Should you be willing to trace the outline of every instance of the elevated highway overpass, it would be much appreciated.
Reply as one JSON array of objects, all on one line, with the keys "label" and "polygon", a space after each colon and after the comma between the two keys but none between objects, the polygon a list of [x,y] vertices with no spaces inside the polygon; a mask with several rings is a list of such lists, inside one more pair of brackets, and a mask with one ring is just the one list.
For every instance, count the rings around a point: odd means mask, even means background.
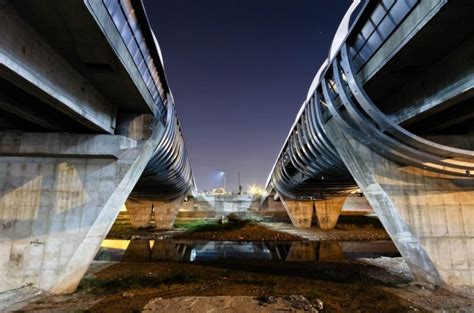
[{"label": "elevated highway overpass", "polygon": [[149,25],[142,2],[137,0],[75,0],[69,1],[1,0],[0,8],[0,143],[0,292],[29,285],[55,293],[73,292],[84,274],[126,200],[132,215],[143,214],[136,204],[149,201],[146,211],[154,205],[155,215],[163,225],[169,224],[176,206],[186,197],[194,193],[195,184],[172,94],[166,79],[162,57],[158,43]]},{"label": "elevated highway overpass", "polygon": [[314,215],[319,227],[329,229],[335,226],[343,204],[349,196],[365,196],[400,251],[416,278],[438,285],[465,291],[474,285],[474,129],[473,101],[474,71],[474,3],[470,1],[424,1],[408,0],[396,1],[354,1],[341,22],[328,53],[328,57],[319,69],[272,170],[267,183],[267,190],[271,196],[282,201],[295,227],[310,228]]}]

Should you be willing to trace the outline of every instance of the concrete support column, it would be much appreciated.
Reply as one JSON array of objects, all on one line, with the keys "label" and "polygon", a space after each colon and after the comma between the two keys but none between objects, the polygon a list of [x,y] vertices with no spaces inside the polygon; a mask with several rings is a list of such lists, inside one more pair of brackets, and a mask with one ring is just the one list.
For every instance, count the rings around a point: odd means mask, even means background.
[{"label": "concrete support column", "polygon": [[129,215],[132,227],[137,228],[142,228],[149,227],[150,225],[153,207],[153,202],[149,201],[136,201],[130,199],[126,201],[126,208]]},{"label": "concrete support column", "polygon": [[172,229],[175,222],[177,216],[182,205],[184,200],[184,196],[183,196],[171,201],[154,201],[155,225],[156,229],[163,230],[167,230]]},{"label": "concrete support column", "polygon": [[[430,172],[409,166],[403,166],[385,158],[370,149],[343,131],[333,123],[327,130],[339,154],[352,174],[368,201],[388,232],[416,278],[437,285],[445,286],[460,292],[473,294],[474,278],[474,179],[470,177],[456,177]],[[450,142],[462,140],[461,136],[456,136]],[[466,135],[463,140],[469,140]]]},{"label": "concrete support column", "polygon": [[115,220],[126,199],[139,178],[164,132],[164,128],[156,123],[151,136],[148,140],[137,141],[123,136],[109,135],[80,135],[56,133],[34,133],[0,132],[0,292],[31,284],[35,287],[53,293],[66,293],[73,292],[86,271]]},{"label": "concrete support column", "polygon": [[335,198],[330,198],[322,200],[315,200],[315,213],[318,225],[322,230],[326,230],[333,229],[336,225],[342,209],[344,203],[347,197],[333,197]]},{"label": "concrete support column", "polygon": [[310,228],[311,226],[312,219],[314,208],[314,204],[312,200],[295,200],[287,198],[280,196],[280,198],[295,228]]}]

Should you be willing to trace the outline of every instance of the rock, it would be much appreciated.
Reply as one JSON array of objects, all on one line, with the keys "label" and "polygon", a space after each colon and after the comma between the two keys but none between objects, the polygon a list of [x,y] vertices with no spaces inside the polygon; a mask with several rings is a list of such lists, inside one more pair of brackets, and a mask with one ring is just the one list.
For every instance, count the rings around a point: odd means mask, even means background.
[{"label": "rock", "polygon": [[303,310],[303,312],[318,312],[309,302],[304,296],[300,295],[294,295],[287,297],[287,299],[291,307],[292,307],[299,310]]},{"label": "rock", "polygon": [[234,213],[230,213],[227,217],[227,221],[232,223],[234,222],[238,222],[242,220],[242,219],[238,214]]},{"label": "rock", "polygon": [[319,299],[317,299],[315,300],[316,304],[316,308],[319,310],[323,310],[323,307],[324,309],[323,302]]},{"label": "rock", "polygon": [[150,313],[157,312],[165,312],[169,313],[178,312],[186,312],[201,313],[214,311],[221,312],[249,312],[258,313],[283,312],[311,312],[316,313],[318,312],[310,303],[306,298],[300,295],[295,295],[286,297],[266,296],[261,297],[241,296],[226,296],[204,297],[179,297],[167,299],[163,299],[159,298],[153,299],[147,303],[142,312]]},{"label": "rock", "polygon": [[435,290],[436,288],[436,286],[432,284],[426,282],[418,281],[412,281],[414,282],[410,282],[409,285],[414,286],[416,286],[422,289]]},{"label": "rock", "polygon": [[123,298],[130,298],[134,297],[134,293],[127,291],[122,293]]}]

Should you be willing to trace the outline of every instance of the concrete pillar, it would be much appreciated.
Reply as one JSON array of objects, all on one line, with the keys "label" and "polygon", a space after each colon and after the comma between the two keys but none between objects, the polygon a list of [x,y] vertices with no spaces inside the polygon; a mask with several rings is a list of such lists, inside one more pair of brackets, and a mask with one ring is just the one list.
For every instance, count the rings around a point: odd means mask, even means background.
[{"label": "concrete pillar", "polygon": [[132,200],[130,199],[126,201],[126,208],[129,215],[131,224],[133,228],[144,228],[150,226],[151,218],[153,207],[153,202],[149,201],[144,201]]},{"label": "concrete pillar", "polygon": [[315,200],[315,213],[318,225],[322,230],[326,230],[333,229],[336,225],[342,209],[344,203],[347,197],[335,197],[322,200]]},{"label": "concrete pillar", "polygon": [[310,228],[312,220],[314,204],[312,200],[295,200],[287,198],[280,196],[280,198],[291,220],[294,227],[299,228]]},{"label": "concrete pillar", "polygon": [[172,229],[175,222],[177,216],[182,205],[184,200],[184,195],[174,200],[168,201],[154,201],[155,223],[155,228],[159,230],[167,230]]},{"label": "concrete pillar", "polygon": [[115,220],[126,199],[143,171],[163,133],[164,128],[153,123],[154,129],[150,139],[138,141],[123,136],[109,135],[81,135],[57,133],[36,133],[0,132],[0,292],[21,287],[26,284],[54,293],[64,293],[73,292],[99,249],[102,242]]},{"label": "concrete pillar", "polygon": [[403,166],[385,158],[371,150],[333,124],[328,131],[337,150],[375,212],[388,232],[416,278],[437,285],[445,286],[460,292],[473,294],[474,278],[474,179],[470,177],[456,177],[430,172],[409,166]]}]

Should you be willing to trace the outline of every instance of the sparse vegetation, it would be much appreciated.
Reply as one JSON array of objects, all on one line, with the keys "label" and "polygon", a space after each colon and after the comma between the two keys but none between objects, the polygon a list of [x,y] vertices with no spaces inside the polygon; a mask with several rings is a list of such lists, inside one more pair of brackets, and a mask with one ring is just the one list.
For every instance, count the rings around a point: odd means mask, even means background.
[{"label": "sparse vegetation", "polygon": [[207,225],[217,224],[215,223],[217,222],[205,220],[192,220],[190,221],[181,222],[177,222],[174,224],[174,228],[179,229],[183,229],[189,231],[191,231]]},{"label": "sparse vegetation", "polygon": [[201,220],[195,221],[175,223],[174,227],[180,229],[185,229],[189,232],[197,233],[198,232],[222,232],[236,230],[240,229],[248,225],[254,221],[248,219],[243,220],[233,220],[223,224],[219,224],[215,221],[205,221]]},{"label": "sparse vegetation", "polygon": [[128,276],[110,279],[86,278],[82,280],[78,288],[80,290],[89,292],[92,291],[96,292],[97,290],[115,292],[121,289],[127,289],[145,287],[158,287],[162,284],[170,284],[191,283],[198,282],[202,279],[199,275],[191,273],[181,272],[174,272],[169,275],[160,277],[152,276]]}]

